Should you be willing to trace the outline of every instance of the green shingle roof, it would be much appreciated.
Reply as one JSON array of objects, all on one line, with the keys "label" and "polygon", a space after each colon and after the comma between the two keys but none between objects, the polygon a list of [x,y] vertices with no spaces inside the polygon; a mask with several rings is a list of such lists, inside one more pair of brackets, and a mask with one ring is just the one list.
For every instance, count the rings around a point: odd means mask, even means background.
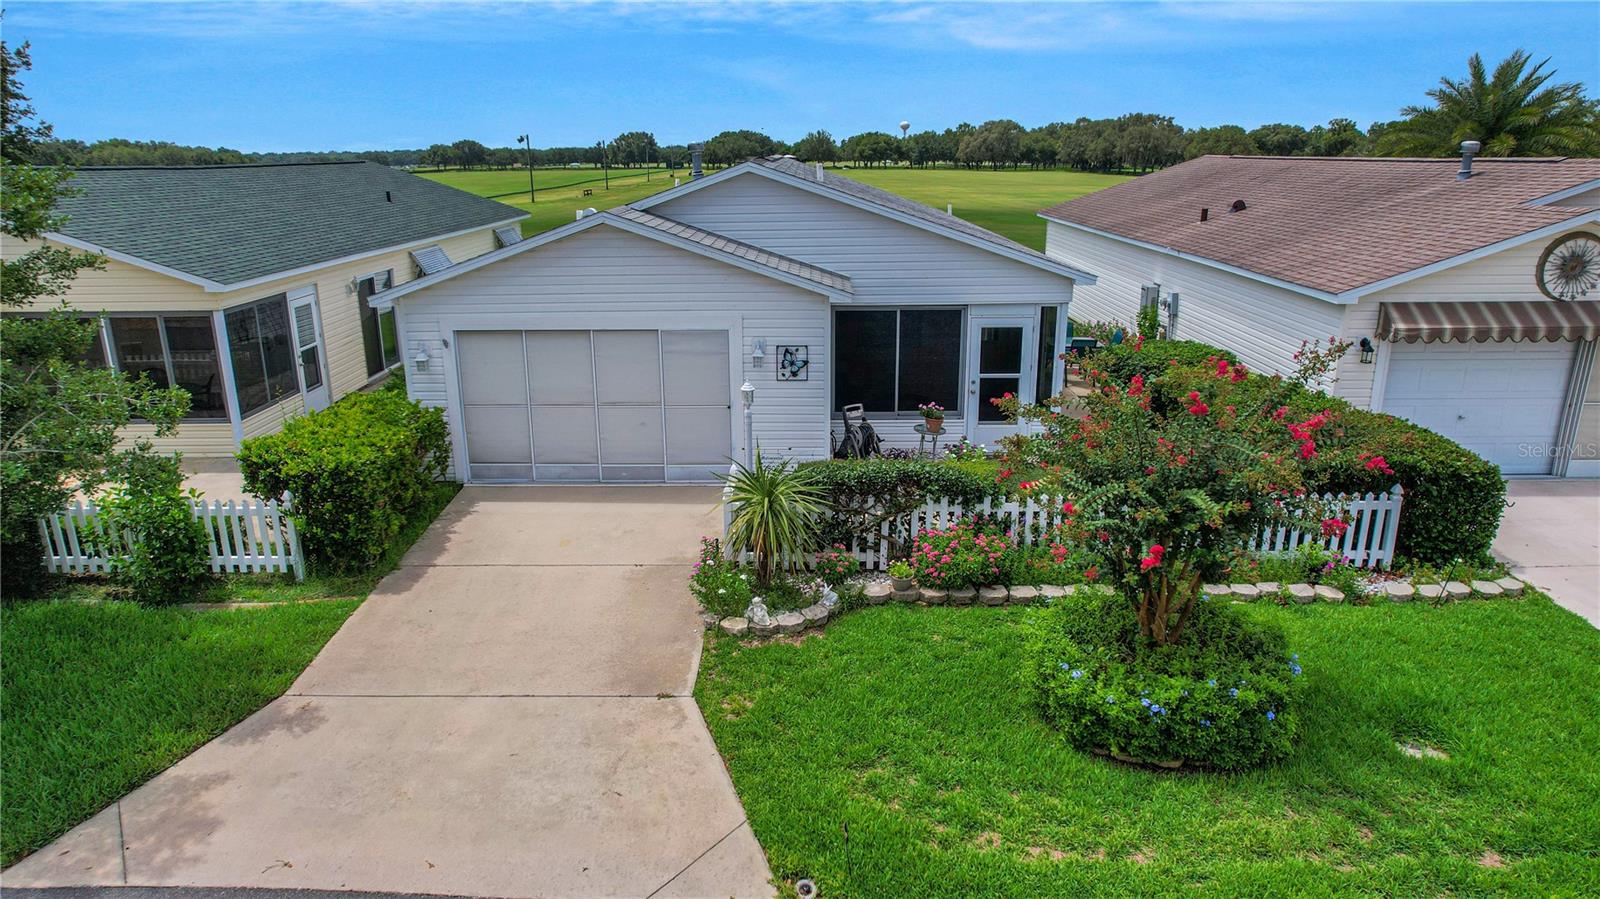
[{"label": "green shingle roof", "polygon": [[372,162],[340,162],[190,167],[91,167],[80,169],[70,183],[82,193],[62,200],[58,210],[69,217],[60,234],[225,285],[238,283],[326,261],[527,217],[515,208]]}]

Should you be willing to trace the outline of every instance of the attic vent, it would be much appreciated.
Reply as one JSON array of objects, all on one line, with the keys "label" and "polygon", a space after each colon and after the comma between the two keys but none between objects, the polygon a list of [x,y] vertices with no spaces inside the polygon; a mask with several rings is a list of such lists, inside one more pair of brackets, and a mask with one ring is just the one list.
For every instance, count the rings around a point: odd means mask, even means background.
[{"label": "attic vent", "polygon": [[1200,210],[1199,220],[1202,222],[1206,222],[1209,217],[1209,208],[1203,207]]},{"label": "attic vent", "polygon": [[385,196],[386,202],[393,203],[392,196],[392,191],[385,190]]},{"label": "attic vent", "polygon": [[449,267],[452,263],[441,247],[436,245],[414,251],[410,255],[423,276],[432,275]]},{"label": "attic vent", "polygon": [[1240,199],[1233,202],[1230,207],[1230,211],[1235,213],[1243,211],[1247,208],[1246,202]]},{"label": "attic vent", "polygon": [[519,242],[522,238],[519,226],[513,225],[494,229],[494,234],[498,244],[502,248],[513,244]]}]

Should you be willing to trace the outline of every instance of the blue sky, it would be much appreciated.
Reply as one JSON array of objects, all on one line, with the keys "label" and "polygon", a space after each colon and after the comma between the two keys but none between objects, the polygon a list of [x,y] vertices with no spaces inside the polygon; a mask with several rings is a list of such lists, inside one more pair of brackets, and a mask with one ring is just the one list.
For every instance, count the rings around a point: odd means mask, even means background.
[{"label": "blue sky", "polygon": [[37,106],[62,137],[158,139],[255,151],[416,147],[468,137],[501,147],[531,128],[538,146],[584,144],[636,128],[652,130],[663,143],[687,142],[726,128],[751,127],[790,141],[819,126],[841,137],[867,129],[892,130],[904,118],[917,130],[1008,116],[1028,125],[1136,111],[1168,113],[1186,126],[1284,121],[1312,124],[1345,115],[1363,124],[1393,117],[1445,74],[1460,76],[1472,51],[1494,63],[1518,46],[1553,60],[1562,80],[1579,80],[1600,92],[1600,3],[1059,3],[1055,4],[865,3],[517,3],[513,2],[55,3],[5,2],[4,35],[8,43],[34,42],[35,69],[25,79]]}]

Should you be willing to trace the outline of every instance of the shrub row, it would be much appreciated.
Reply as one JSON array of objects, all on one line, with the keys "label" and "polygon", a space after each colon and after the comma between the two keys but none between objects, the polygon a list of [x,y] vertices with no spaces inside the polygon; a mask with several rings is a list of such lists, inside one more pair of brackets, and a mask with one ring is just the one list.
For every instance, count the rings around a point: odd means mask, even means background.
[{"label": "shrub row", "polygon": [[1226,358],[1230,363],[1239,361],[1232,353],[1204,343],[1179,340],[1146,340],[1137,348],[1132,340],[1097,350],[1089,359],[1089,366],[1105,373],[1118,383],[1125,384],[1138,374],[1148,381],[1166,372],[1175,360],[1179,367],[1200,365],[1216,357]]},{"label": "shrub row", "polygon": [[[1361,409],[1344,400],[1311,390],[1301,390],[1290,400],[1291,412],[1302,418],[1327,409],[1336,417],[1328,440],[1319,440],[1318,455],[1307,476],[1318,492],[1345,493],[1383,492],[1400,483],[1404,493],[1397,553],[1429,564],[1444,564],[1459,558],[1476,562],[1486,558],[1505,507],[1505,481],[1497,467],[1444,436],[1390,415]],[[1143,373],[1147,379],[1171,369],[1168,359],[1178,358],[1180,372],[1172,381],[1168,403],[1188,389],[1185,378],[1202,382],[1211,376],[1207,356],[1234,359],[1228,352],[1191,341],[1146,341],[1142,350],[1132,350],[1131,345],[1105,350],[1102,355],[1139,360],[1102,367],[1119,383],[1127,383],[1121,372]],[[1366,462],[1374,455],[1382,456],[1392,474]]]},{"label": "shrub row", "polygon": [[432,484],[444,477],[449,458],[448,429],[441,410],[422,407],[396,391],[379,391],[349,395],[327,409],[290,420],[280,433],[245,440],[238,455],[246,489],[260,496],[277,496],[287,490],[293,493],[293,511],[310,563],[331,570],[353,570],[368,566],[385,552],[409,516],[429,496]]},{"label": "shrub row", "polygon": [[[821,534],[826,543],[848,543],[853,538],[876,538],[882,521],[900,519],[931,498],[947,497],[970,507],[986,498],[1003,495],[1005,488],[996,479],[997,465],[989,460],[945,461],[872,458],[868,459],[840,459],[810,462],[800,466],[821,492],[831,512]],[[910,535],[891,535],[899,545],[908,546]]]}]

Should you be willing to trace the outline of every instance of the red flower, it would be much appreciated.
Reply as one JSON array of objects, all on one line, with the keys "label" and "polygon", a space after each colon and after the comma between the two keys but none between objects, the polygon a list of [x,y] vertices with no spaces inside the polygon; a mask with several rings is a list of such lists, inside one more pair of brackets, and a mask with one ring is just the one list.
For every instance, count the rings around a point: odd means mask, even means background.
[{"label": "red flower", "polygon": [[1135,352],[1141,350],[1145,339],[1143,335],[1138,335],[1132,344],[1132,348]]},{"label": "red flower", "polygon": [[1151,568],[1156,567],[1160,564],[1160,560],[1156,558],[1147,556],[1141,559],[1140,564],[1141,571],[1146,571]]},{"label": "red flower", "polygon": [[1091,566],[1083,571],[1084,580],[1093,581],[1098,578],[1099,574],[1097,566]]},{"label": "red flower", "polygon": [[1145,381],[1141,375],[1136,374],[1131,378],[1127,394],[1130,396],[1139,396],[1143,391]]},{"label": "red flower", "polygon": [[1343,536],[1348,529],[1349,525],[1345,522],[1336,518],[1331,518],[1321,521],[1321,527],[1322,534],[1326,537],[1336,537]]},{"label": "red flower", "polygon": [[1209,413],[1209,406],[1203,402],[1196,402],[1188,408],[1188,412],[1193,415],[1203,416]]},{"label": "red flower", "polygon": [[1076,508],[1072,502],[1068,501],[1063,503],[1062,509],[1063,515],[1071,516],[1075,514]]},{"label": "red flower", "polygon": [[1316,450],[1315,443],[1311,440],[1307,439],[1300,444],[1299,451],[1299,455],[1301,459],[1308,460],[1316,456]]},{"label": "red flower", "polygon": [[1215,360],[1216,370],[1216,374],[1220,377],[1229,375],[1230,364],[1226,359],[1218,358]]}]

